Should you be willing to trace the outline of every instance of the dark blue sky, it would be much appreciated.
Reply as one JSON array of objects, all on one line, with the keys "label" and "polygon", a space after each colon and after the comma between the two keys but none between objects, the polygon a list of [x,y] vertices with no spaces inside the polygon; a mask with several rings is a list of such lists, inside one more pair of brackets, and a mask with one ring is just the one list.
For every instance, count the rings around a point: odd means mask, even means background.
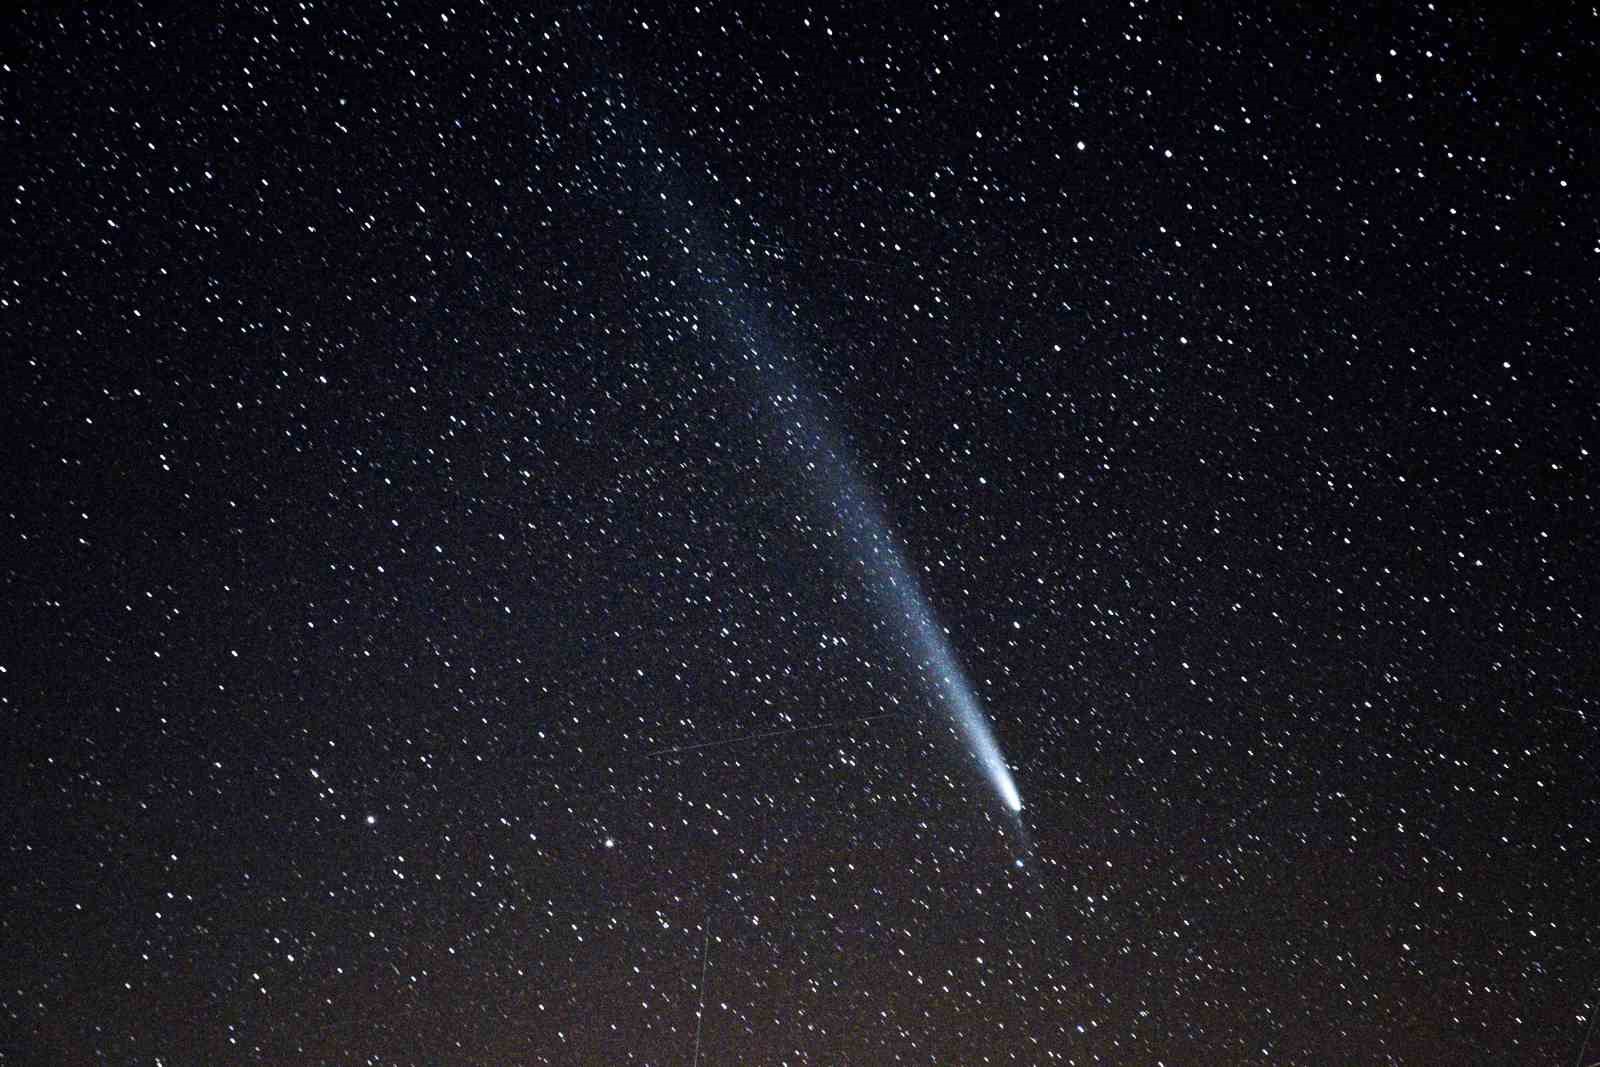
[{"label": "dark blue sky", "polygon": [[[0,316],[7,449],[0,694],[12,748],[1,906],[0,1058],[58,1063],[1003,1064],[1570,1062],[1595,1011],[1595,406],[1594,13],[1499,14],[1295,4],[1201,14],[1177,5],[925,6],[913,14],[703,4],[667,8],[222,5],[207,15],[140,5],[23,11],[1,72],[7,152]],[[885,573],[912,577],[1026,798],[1019,831],[972,768],[924,674],[926,634],[882,606]],[[899,553],[892,567],[862,565],[878,534]]]}]

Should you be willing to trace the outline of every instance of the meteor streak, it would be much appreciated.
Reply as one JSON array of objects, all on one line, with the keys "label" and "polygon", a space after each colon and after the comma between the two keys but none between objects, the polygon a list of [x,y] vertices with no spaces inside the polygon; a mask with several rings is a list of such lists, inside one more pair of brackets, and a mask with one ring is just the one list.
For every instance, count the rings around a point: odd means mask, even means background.
[{"label": "meteor streak", "polygon": [[903,717],[901,712],[886,712],[851,719],[763,731],[734,737],[664,748],[645,753],[646,758],[673,755],[801,733],[826,730],[893,717]]}]

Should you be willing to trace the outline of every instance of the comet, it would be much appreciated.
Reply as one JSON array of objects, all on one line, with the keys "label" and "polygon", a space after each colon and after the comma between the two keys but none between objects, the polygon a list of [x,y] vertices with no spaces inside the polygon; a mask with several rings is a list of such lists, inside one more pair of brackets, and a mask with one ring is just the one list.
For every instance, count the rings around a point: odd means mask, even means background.
[{"label": "comet", "polygon": [[[768,395],[779,449],[788,455],[825,510],[832,512],[843,540],[855,547],[853,562],[864,568],[864,584],[881,619],[903,635],[907,652],[937,696],[960,739],[1005,809],[1016,819],[1023,809],[1023,800],[974,689],[964,673],[950,639],[899,546],[882,505],[807,398],[808,391],[797,386],[781,364],[752,338],[746,363]],[[750,320],[743,321],[745,336],[751,337]]]},{"label": "comet", "polygon": [[1025,839],[1021,816],[1024,802],[977,696],[960,665],[953,646],[894,537],[884,509],[810,398],[815,391],[801,387],[797,364],[781,355],[757,302],[749,299],[750,287],[740,282],[736,256],[711,254],[700,226],[665,226],[684,256],[685,277],[703,285],[709,303],[720,308],[742,352],[728,370],[745,385],[764,417],[774,450],[787,455],[823,510],[832,510],[844,540],[856,547],[855,561],[865,569],[865,584],[884,623],[898,627],[912,659],[938,697],[964,746]]},{"label": "comet", "polygon": [[837,511],[842,519],[855,525],[855,540],[867,549],[863,562],[870,574],[869,585],[881,613],[901,627],[925,675],[940,696],[961,740],[1009,813],[1021,813],[1024,803],[988,720],[944,630],[897,545],[879,509],[859,491]]}]

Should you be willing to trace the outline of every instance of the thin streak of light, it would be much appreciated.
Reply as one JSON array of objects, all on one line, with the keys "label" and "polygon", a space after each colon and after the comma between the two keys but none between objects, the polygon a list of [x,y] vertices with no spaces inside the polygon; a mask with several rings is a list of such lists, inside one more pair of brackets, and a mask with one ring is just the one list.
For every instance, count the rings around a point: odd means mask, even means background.
[{"label": "thin streak of light", "polygon": [[644,754],[650,758],[688,752],[805,732],[817,731],[888,718],[905,717],[904,713],[888,712],[868,716],[813,725],[787,728],[750,734],[729,738],[656,750]]},{"label": "thin streak of light", "polygon": [[703,923],[702,970],[700,982],[694,1049],[693,1067],[699,1067],[706,987],[709,961],[709,939],[711,910],[708,903]]}]

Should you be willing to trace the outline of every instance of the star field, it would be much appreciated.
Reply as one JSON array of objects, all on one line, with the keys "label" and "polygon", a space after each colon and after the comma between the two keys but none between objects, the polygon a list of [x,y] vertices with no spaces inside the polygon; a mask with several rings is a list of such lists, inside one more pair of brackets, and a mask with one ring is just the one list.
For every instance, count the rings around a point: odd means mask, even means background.
[{"label": "star field", "polygon": [[[824,8],[704,3],[668,6],[224,4],[205,15],[140,5],[25,10],[4,58],[3,410],[9,433],[0,541],[0,700],[10,751],[0,903],[0,1062],[652,1065],[1570,1063],[1600,1058],[1596,620],[1596,405],[1595,10],[1561,6],[1518,13],[1291,4],[1234,13],[1152,3]],[[951,716],[941,674],[977,708],[1026,805],[1014,813]]]}]

